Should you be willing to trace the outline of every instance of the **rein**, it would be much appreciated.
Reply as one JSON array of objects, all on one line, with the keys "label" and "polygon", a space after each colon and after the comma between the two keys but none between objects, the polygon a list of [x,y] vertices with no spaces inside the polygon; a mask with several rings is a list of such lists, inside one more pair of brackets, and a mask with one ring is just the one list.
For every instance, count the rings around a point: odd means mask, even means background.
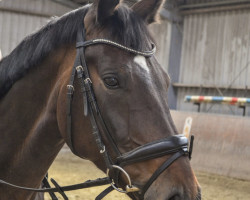
[{"label": "rein", "polygon": [[[35,192],[48,192],[53,200],[58,200],[54,193],[57,192],[66,200],[68,199],[64,192],[68,191],[109,184],[111,185],[99,195],[95,199],[100,200],[113,190],[116,190],[123,193],[137,193],[140,199],[144,199],[144,195],[153,182],[159,177],[162,172],[166,169],[176,160],[180,157],[188,155],[191,160],[193,141],[194,137],[192,137],[188,148],[188,139],[182,135],[176,135],[166,138],[148,143],[124,154],[120,152],[115,142],[106,125],[99,108],[96,99],[88,69],[85,58],[85,48],[93,45],[100,44],[109,45],[126,51],[130,53],[147,57],[154,55],[156,48],[154,44],[152,44],[152,50],[141,52],[124,46],[118,43],[104,39],[97,39],[85,41],[85,30],[84,27],[78,30],[76,44],[77,52],[69,84],[67,86],[67,135],[68,145],[73,153],[76,154],[72,140],[72,102],[74,94],[74,85],[75,77],[77,77],[81,88],[81,92],[83,96],[84,115],[89,117],[92,127],[92,133],[95,139],[97,147],[105,162],[107,170],[107,177],[94,180],[89,180],[83,183],[61,187],[53,178],[51,181],[55,187],[51,189],[46,176],[42,183],[48,188],[41,189],[22,187],[0,180],[0,184],[2,184],[19,189]],[[133,184],[129,175],[122,167],[135,163],[153,159],[171,154],[170,158],[165,161],[153,174],[146,184],[141,189]],[[111,146],[117,157],[114,162],[107,151],[98,127],[97,122],[100,122],[101,127]],[[125,189],[121,189],[119,186],[119,177],[122,172],[128,180]]]}]

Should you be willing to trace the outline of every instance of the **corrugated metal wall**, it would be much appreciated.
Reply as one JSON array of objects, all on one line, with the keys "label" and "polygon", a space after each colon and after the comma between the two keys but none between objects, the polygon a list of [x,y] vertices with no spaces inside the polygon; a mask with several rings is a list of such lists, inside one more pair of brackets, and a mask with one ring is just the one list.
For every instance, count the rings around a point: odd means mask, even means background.
[{"label": "corrugated metal wall", "polygon": [[52,16],[57,15],[59,16],[69,11],[71,9],[58,3],[56,3],[50,0],[2,0],[0,3],[0,8],[10,9],[15,10],[21,12],[21,11],[34,13],[42,15]]},{"label": "corrugated metal wall", "polygon": [[23,40],[24,37],[38,29],[43,25],[47,23],[50,17],[50,16],[61,15],[65,13],[71,9],[62,5],[49,1],[51,0],[2,0],[0,3],[0,48],[2,51],[3,57],[7,55],[16,47],[19,42]]},{"label": "corrugated metal wall", "polygon": [[150,30],[156,42],[157,47],[156,56],[158,60],[158,61],[162,66],[164,69],[168,71],[169,55],[171,39],[171,24],[169,21],[165,20],[160,23],[161,24],[156,24],[150,25]]},{"label": "corrugated metal wall", "polygon": [[186,0],[182,1],[182,3],[187,5],[192,4],[208,3],[214,2],[218,2],[229,1],[227,0]]},{"label": "corrugated metal wall", "polygon": [[2,50],[3,56],[5,56],[9,54],[17,45],[24,37],[33,32],[46,23],[48,19],[43,17],[32,16],[8,12],[2,11],[4,12],[0,12],[0,46]]},{"label": "corrugated metal wall", "polygon": [[[182,87],[178,89],[178,109],[193,111],[197,110],[196,106],[183,102],[184,96],[187,95],[213,95],[220,96],[220,90],[224,96],[236,96],[241,97],[245,96],[250,97],[250,93],[243,90],[221,89],[223,90],[213,89],[203,89],[201,92],[199,87],[191,88],[187,86],[193,85],[197,86],[201,85],[205,86],[224,87],[243,88],[247,86],[250,87],[250,9],[240,10],[221,12],[187,15],[184,20],[183,41],[181,66],[180,83],[188,87]],[[236,107],[217,105],[213,106],[209,105],[202,105],[202,111],[207,111],[219,113],[237,114],[241,114],[242,110]],[[248,110],[248,115],[250,115],[250,110]]]},{"label": "corrugated metal wall", "polygon": [[[24,37],[38,29],[43,25],[47,23],[50,17],[50,16],[61,15],[71,10],[72,9],[57,3],[55,3],[49,0],[2,0],[0,3],[0,48],[2,51],[3,56],[8,55],[17,45]],[[151,31],[155,38],[158,45],[157,54],[157,58],[162,65],[167,71],[168,61],[170,40],[171,26],[169,22],[163,20],[162,24],[155,24],[150,27]]]}]

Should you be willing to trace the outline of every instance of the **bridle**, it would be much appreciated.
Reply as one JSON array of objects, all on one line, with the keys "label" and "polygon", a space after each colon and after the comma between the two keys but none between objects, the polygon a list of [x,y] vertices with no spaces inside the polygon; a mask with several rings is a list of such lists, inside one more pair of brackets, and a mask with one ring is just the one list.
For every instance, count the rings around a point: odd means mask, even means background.
[{"label": "bridle", "polygon": [[[56,187],[51,189],[46,177],[43,182],[47,188],[41,189],[28,188],[14,185],[0,179],[0,184],[3,184],[20,189],[36,192],[49,192],[53,200],[57,199],[53,192],[59,192],[64,199],[68,199],[64,192],[67,191],[90,187],[111,184],[109,187],[96,197],[96,200],[100,200],[114,189],[123,193],[137,193],[140,199],[144,199],[144,195],[153,182],[158,178],[160,174],[172,164],[177,159],[182,156],[187,156],[191,159],[192,150],[194,137],[192,135],[191,140],[189,145],[188,140],[184,135],[176,135],[166,138],[148,143],[124,154],[121,153],[118,148],[114,139],[109,131],[101,114],[95,95],[85,58],[85,48],[94,45],[100,44],[112,46],[126,51],[133,54],[148,57],[152,56],[155,53],[156,49],[154,44],[152,44],[152,50],[143,52],[132,49],[112,41],[104,39],[97,39],[85,41],[85,28],[82,27],[78,29],[76,44],[77,52],[69,84],[67,86],[67,139],[68,145],[73,153],[76,153],[73,143],[72,128],[72,102],[74,94],[74,87],[75,77],[77,77],[80,85],[83,97],[84,115],[89,117],[92,128],[92,133],[99,151],[105,162],[107,170],[107,177],[105,178],[94,180],[90,180],[80,184],[69,186],[60,187],[56,181],[52,179],[52,182]],[[140,162],[157,158],[172,154],[153,174],[147,182],[141,189],[133,184],[129,175],[124,169],[125,166]],[[104,144],[103,139],[104,134],[112,148],[112,152],[116,154],[116,158],[112,159]],[[120,172],[127,178],[127,183],[124,189],[119,188],[119,182]],[[100,125],[103,133],[100,133]]]},{"label": "bridle", "polygon": [[[192,144],[189,152],[188,147],[188,140],[184,135],[172,136],[156,141],[148,143],[124,154],[120,152],[115,142],[104,121],[97,103],[91,80],[85,58],[85,48],[97,44],[103,44],[115,47],[126,51],[130,53],[146,57],[150,57],[155,53],[156,49],[155,45],[152,43],[152,50],[143,52],[132,49],[112,41],[104,39],[97,39],[85,41],[85,30],[83,27],[82,30],[78,31],[76,47],[77,49],[77,54],[73,68],[70,82],[68,86],[68,114],[67,118],[68,134],[69,146],[74,153],[75,151],[72,141],[71,124],[71,106],[74,89],[73,85],[75,76],[77,74],[83,95],[84,113],[85,116],[89,116],[92,127],[92,132],[96,141],[97,146],[105,162],[107,170],[107,176],[112,180],[110,190],[113,189],[123,193],[138,192],[142,200],[147,190],[162,172],[167,168],[177,159],[182,156],[187,155],[191,158],[192,148]],[[129,174],[123,169],[124,166],[164,156],[165,155],[173,154],[170,158],[159,167],[144,186],[140,189],[132,184]],[[103,131],[117,157],[114,162],[107,151],[105,146],[96,121],[100,122]],[[118,180],[119,172],[124,174],[127,179],[128,183],[125,190],[118,188]],[[115,173],[114,178],[110,178],[110,171],[116,169],[117,173]],[[193,136],[192,138],[191,143],[193,143]]]}]

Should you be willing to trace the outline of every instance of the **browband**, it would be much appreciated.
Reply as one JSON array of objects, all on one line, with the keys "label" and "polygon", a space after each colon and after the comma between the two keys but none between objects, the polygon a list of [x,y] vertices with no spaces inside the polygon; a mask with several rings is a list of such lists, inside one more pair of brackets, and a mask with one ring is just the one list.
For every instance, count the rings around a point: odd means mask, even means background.
[{"label": "browband", "polygon": [[121,49],[129,52],[135,54],[147,57],[151,57],[156,51],[156,47],[155,44],[151,43],[152,47],[152,50],[148,51],[143,51],[143,52],[135,50],[131,48],[127,47],[115,42],[105,39],[96,39],[92,40],[79,42],[76,43],[76,48],[83,47],[85,47],[97,44],[105,44],[109,45],[114,46]]}]

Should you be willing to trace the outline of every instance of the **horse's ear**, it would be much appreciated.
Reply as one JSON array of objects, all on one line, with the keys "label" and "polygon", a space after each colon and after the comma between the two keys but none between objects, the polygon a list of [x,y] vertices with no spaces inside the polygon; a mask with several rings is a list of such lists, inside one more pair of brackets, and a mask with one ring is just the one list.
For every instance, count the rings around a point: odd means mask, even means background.
[{"label": "horse's ear", "polygon": [[142,17],[147,24],[150,24],[157,21],[159,17],[159,12],[165,1],[166,0],[142,0],[135,4],[134,4],[132,8],[134,12],[138,14],[138,15]]},{"label": "horse's ear", "polygon": [[113,15],[116,8],[120,2],[120,0],[95,0],[94,3],[94,5],[96,9],[96,15],[97,23],[98,21],[101,25],[104,22]]}]

